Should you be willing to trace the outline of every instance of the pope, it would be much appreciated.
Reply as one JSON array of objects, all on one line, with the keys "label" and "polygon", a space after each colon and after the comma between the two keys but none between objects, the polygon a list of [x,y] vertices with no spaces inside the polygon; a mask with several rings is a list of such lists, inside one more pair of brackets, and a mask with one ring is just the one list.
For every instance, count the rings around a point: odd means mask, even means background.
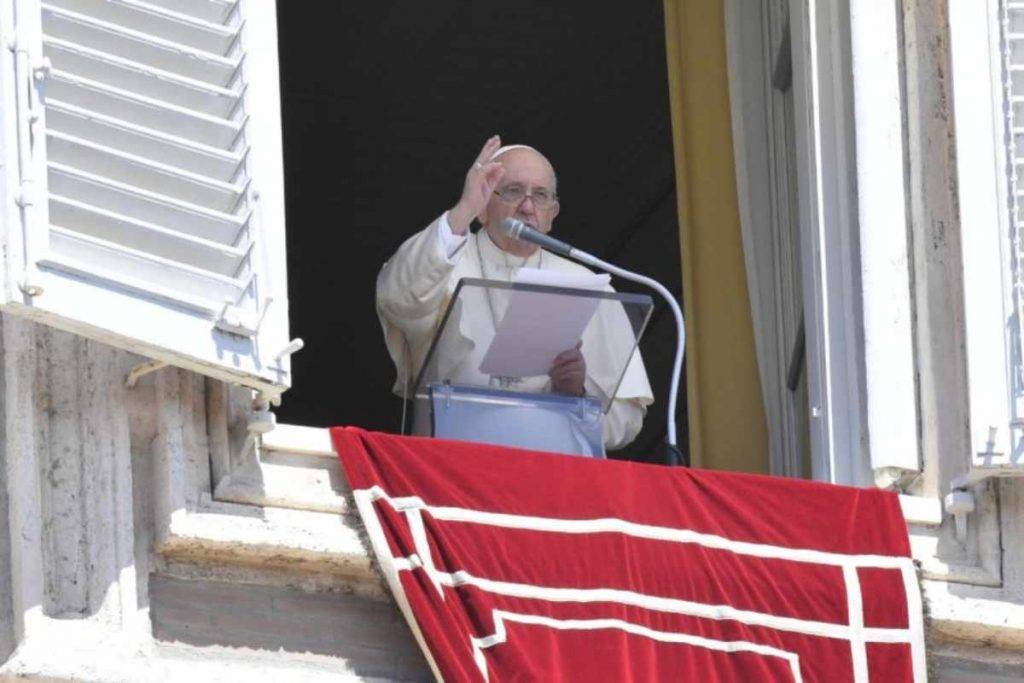
[{"label": "pope", "polygon": [[[528,145],[502,146],[499,135],[488,139],[466,173],[460,199],[424,229],[409,237],[384,265],[377,279],[376,304],[387,346],[398,373],[394,393],[408,397],[408,385],[417,376],[459,279],[466,278],[512,281],[520,268],[529,267],[572,273],[590,273],[584,266],[509,237],[500,227],[504,219],[512,217],[541,232],[549,233],[560,210],[555,169],[545,156]],[[602,305],[580,344],[557,355],[546,377],[528,379],[516,389],[594,396],[603,399],[615,388],[621,361],[609,347],[628,342],[620,320],[610,320]],[[604,420],[604,442],[608,450],[624,447],[636,437],[653,396],[638,349],[633,355]],[[485,305],[463,306],[458,324],[468,343],[434,352],[449,355],[444,366],[452,369],[444,379],[472,385],[487,385],[489,378],[480,375],[477,363],[468,362],[475,330],[494,330],[497,321],[493,301]],[[483,227],[476,233],[469,231],[474,219]]]}]

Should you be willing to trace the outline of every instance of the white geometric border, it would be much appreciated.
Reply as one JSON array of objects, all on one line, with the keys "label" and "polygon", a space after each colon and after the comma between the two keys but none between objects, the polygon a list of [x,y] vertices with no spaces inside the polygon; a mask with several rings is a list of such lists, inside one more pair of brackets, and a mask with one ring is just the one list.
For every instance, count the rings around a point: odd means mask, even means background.
[{"label": "white geometric border", "polygon": [[506,622],[543,626],[560,630],[587,630],[614,629],[646,637],[659,642],[684,644],[727,653],[748,652],[770,657],[781,658],[786,662],[796,683],[802,682],[799,658],[796,653],[745,641],[721,641],[687,634],[659,631],[640,625],[617,619],[576,619],[566,620],[537,615],[518,614],[502,610],[491,610],[495,626],[495,634],[482,638],[471,638],[476,663],[486,681],[489,675],[482,650],[507,641]]},{"label": "white geometric border", "polygon": [[[473,585],[486,592],[560,602],[612,602],[711,619],[728,620],[810,635],[843,639],[850,642],[854,681],[868,681],[866,643],[873,642],[910,644],[914,682],[926,680],[922,605],[915,569],[910,558],[875,555],[852,555],[745,542],[688,530],[640,524],[615,518],[573,520],[492,513],[469,509],[428,505],[418,497],[393,498],[378,486],[353,492],[361,516],[392,591],[438,680],[442,680],[407,600],[397,572],[422,569],[443,598],[443,586]],[[465,571],[439,572],[434,566],[422,519],[423,511],[440,520],[555,533],[619,533],[633,537],[697,545],[743,555],[841,567],[843,574],[851,623],[847,625],[809,621],[737,609],[728,605],[711,605],[614,589],[567,589],[501,582],[474,576]],[[862,597],[856,570],[860,567],[899,569],[903,578],[909,621],[907,629],[864,628]],[[380,499],[406,516],[417,553],[407,558],[393,558],[372,503]],[[480,655],[477,663],[487,677],[480,646],[474,643],[474,652]],[[621,621],[640,635],[645,627]],[[663,634],[667,637],[700,638],[686,634]],[[548,619],[531,615],[519,615],[519,619]]]}]

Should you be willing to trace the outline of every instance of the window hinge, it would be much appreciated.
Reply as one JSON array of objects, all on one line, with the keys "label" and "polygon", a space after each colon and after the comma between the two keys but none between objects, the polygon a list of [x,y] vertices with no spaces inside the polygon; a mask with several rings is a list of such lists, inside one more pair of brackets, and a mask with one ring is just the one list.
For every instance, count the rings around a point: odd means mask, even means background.
[{"label": "window hinge", "polygon": [[25,296],[32,298],[43,294],[43,287],[37,282],[36,259],[38,255],[37,234],[43,227],[38,225],[37,207],[39,203],[36,193],[33,170],[35,149],[43,137],[35,130],[42,118],[43,105],[39,91],[52,68],[48,58],[33,59],[25,39],[16,33],[7,38],[6,46],[14,54],[14,108],[18,157],[18,184],[15,201],[20,210],[24,244],[25,270],[18,286]]},{"label": "window hinge", "polygon": [[52,64],[50,58],[44,57],[33,64],[32,73],[34,79],[38,82],[45,81],[52,74]]},{"label": "window hinge", "polygon": [[258,311],[253,312],[241,309],[230,300],[225,300],[224,304],[215,323],[216,328],[229,333],[245,337],[253,337],[257,335],[269,308],[273,302],[273,297],[266,297]]}]

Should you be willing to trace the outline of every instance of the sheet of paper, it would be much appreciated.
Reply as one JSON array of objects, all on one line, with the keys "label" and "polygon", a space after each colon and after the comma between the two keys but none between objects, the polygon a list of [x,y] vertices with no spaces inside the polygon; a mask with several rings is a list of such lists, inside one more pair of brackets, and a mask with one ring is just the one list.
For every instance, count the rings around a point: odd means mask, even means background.
[{"label": "sheet of paper", "polygon": [[[507,377],[526,377],[547,375],[557,354],[575,347],[602,300],[598,298],[554,294],[543,292],[513,291],[508,294],[508,305],[496,331],[495,336],[482,361],[480,371],[487,375]],[[524,267],[518,273],[515,282],[594,290],[603,290],[611,278],[605,275],[561,273]]]}]

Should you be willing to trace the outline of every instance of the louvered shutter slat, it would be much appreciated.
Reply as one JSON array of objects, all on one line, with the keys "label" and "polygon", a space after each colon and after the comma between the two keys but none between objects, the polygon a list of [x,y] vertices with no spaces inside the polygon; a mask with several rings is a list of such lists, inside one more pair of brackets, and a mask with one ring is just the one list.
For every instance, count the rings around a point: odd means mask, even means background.
[{"label": "louvered shutter slat", "polygon": [[179,136],[209,146],[225,150],[235,149],[239,142],[244,122],[227,119],[184,108],[63,71],[53,70],[47,83],[47,97],[79,107],[85,110],[133,121],[139,125],[172,135]]},{"label": "louvered shutter slat", "polygon": [[[1007,100],[1007,106],[1002,107],[1004,113],[1008,159],[1007,167],[1010,202],[1008,228],[1008,252],[1009,308],[1012,312],[1008,317],[1010,356],[1020,358],[1024,345],[1024,271],[1024,219],[1024,123],[1024,4],[1007,0],[1002,12],[1000,52],[1003,56],[1004,79],[1004,95]],[[1013,435],[1009,445],[1012,450],[1019,441],[1021,422],[1024,417],[1024,375],[1020,363],[1014,363],[1008,358],[1010,401],[1009,412],[1012,424],[1007,426],[1008,432]],[[1005,457],[1008,461],[1024,467],[1024,460],[1008,452]]]},{"label": "louvered shutter slat", "polygon": [[67,255],[66,263],[89,264],[98,272],[116,273],[121,282],[126,278],[133,278],[143,281],[152,281],[152,269],[159,269],[164,273],[160,281],[167,291],[180,291],[194,301],[201,299],[203,308],[213,310],[226,298],[234,299],[245,284],[242,280],[220,276],[214,273],[158,257],[151,253],[130,249],[121,244],[89,237],[77,231],[67,230],[53,226],[51,230],[51,240],[57,253]]},{"label": "louvered shutter slat", "polygon": [[189,78],[227,87],[236,79],[241,57],[225,57],[165,39],[50,5],[43,5],[43,30],[45,35],[99,51],[113,53],[126,59],[144,64]]},{"label": "louvered shutter slat", "polygon": [[[195,98],[182,97],[185,80],[219,93],[232,92],[221,86],[235,77],[239,63],[237,30],[131,0],[56,0],[43,5],[43,43],[64,49],[61,64],[72,71],[56,71],[48,96],[48,153],[48,161],[182,203],[226,214],[235,214],[245,205],[246,175],[239,172],[243,154],[237,151],[245,122],[233,120],[238,111],[238,97],[219,97],[220,111],[195,111]],[[90,193],[74,194],[63,195],[56,209],[65,238],[78,231],[95,254],[105,256],[104,269],[112,270],[111,243],[119,244],[134,253],[122,263],[137,278],[146,254],[218,274],[234,275],[246,269],[242,262],[250,252],[233,241],[216,258],[204,245],[210,242],[205,235],[192,235],[196,242],[168,240],[168,235],[146,229],[147,222],[133,219],[129,207],[95,205]],[[197,149],[209,149],[231,162],[218,168],[197,162]],[[80,247],[76,242],[65,239],[54,241],[54,250]],[[222,73],[194,69],[192,63],[221,65]],[[116,123],[128,119],[138,123],[126,134],[117,130]],[[140,135],[149,123],[162,138]],[[222,294],[235,302],[239,293],[220,289],[214,300]],[[61,97],[70,94],[78,99],[66,104]],[[166,278],[177,281],[163,268],[156,269]],[[105,239],[102,250],[90,239]],[[105,229],[98,229],[104,217],[110,221]],[[136,106],[125,109],[126,99]],[[210,49],[235,55],[210,53]],[[115,38],[110,44],[98,40]]]},{"label": "louvered shutter slat", "polygon": [[51,224],[57,227],[74,226],[73,231],[107,241],[123,245],[140,253],[148,251],[154,255],[184,264],[192,264],[202,270],[237,278],[249,250],[249,245],[234,247],[170,230],[117,213],[51,193],[49,207]]},{"label": "louvered shutter slat", "polygon": [[130,182],[143,189],[150,189],[187,202],[226,212],[232,212],[237,205],[244,191],[244,185],[227,183],[184,171],[140,156],[129,154],[95,143],[51,130],[48,136],[48,149],[51,159],[57,163],[72,163],[78,168],[110,179]]},{"label": "louvered shutter slat", "polygon": [[205,114],[228,118],[239,108],[242,92],[190,79],[113,55],[56,39],[46,39],[44,43],[44,53],[51,61],[53,67],[59,71],[71,71],[94,82],[105,83],[138,95],[151,97],[167,103]]},{"label": "louvered shutter slat", "polygon": [[38,89],[44,116],[35,116],[34,136],[46,147],[33,150],[35,173],[42,175],[43,205],[30,212],[42,225],[25,229],[23,246],[15,244],[9,253],[24,256],[24,281],[35,280],[29,304],[17,300],[14,309],[157,357],[275,394],[290,385],[288,358],[274,354],[287,346],[287,294],[284,286],[283,195],[274,3],[266,0],[14,0],[24,18],[27,6],[36,10],[34,64],[45,57],[51,66]]},{"label": "louvered shutter slat", "polygon": [[85,15],[104,22],[219,55],[228,54],[236,43],[236,31],[212,22],[133,0],[51,0],[49,4],[71,12]]},{"label": "louvered shutter slat", "polygon": [[198,206],[174,200],[164,195],[144,191],[137,187],[86,173],[80,170],[58,164],[50,164],[48,181],[51,193],[67,197],[87,197],[92,205],[120,212],[166,228],[224,244],[235,244],[241,239],[247,225],[248,214],[236,215],[208,210]]},{"label": "louvered shutter slat", "polygon": [[238,3],[237,0],[148,0],[148,4],[214,23],[230,26],[237,23],[231,20],[235,16]]},{"label": "louvered shutter slat", "polygon": [[147,158],[162,159],[167,163],[190,172],[225,182],[230,182],[238,177],[245,153],[228,152],[191,142],[175,136],[166,135],[116,118],[103,115],[50,99],[47,104],[49,124],[77,138],[89,139],[112,149],[127,151],[133,150]]},{"label": "louvered shutter slat", "polygon": [[1024,162],[1024,53],[1024,3],[1017,0],[958,0],[949,3],[950,53],[953,109],[956,137],[957,194],[959,214],[970,435],[971,470],[953,478],[953,487],[961,487],[987,477],[1024,472],[1022,430],[1024,377],[1021,373],[1022,312],[1021,231],[1024,226],[1024,203],[1021,196]]}]

